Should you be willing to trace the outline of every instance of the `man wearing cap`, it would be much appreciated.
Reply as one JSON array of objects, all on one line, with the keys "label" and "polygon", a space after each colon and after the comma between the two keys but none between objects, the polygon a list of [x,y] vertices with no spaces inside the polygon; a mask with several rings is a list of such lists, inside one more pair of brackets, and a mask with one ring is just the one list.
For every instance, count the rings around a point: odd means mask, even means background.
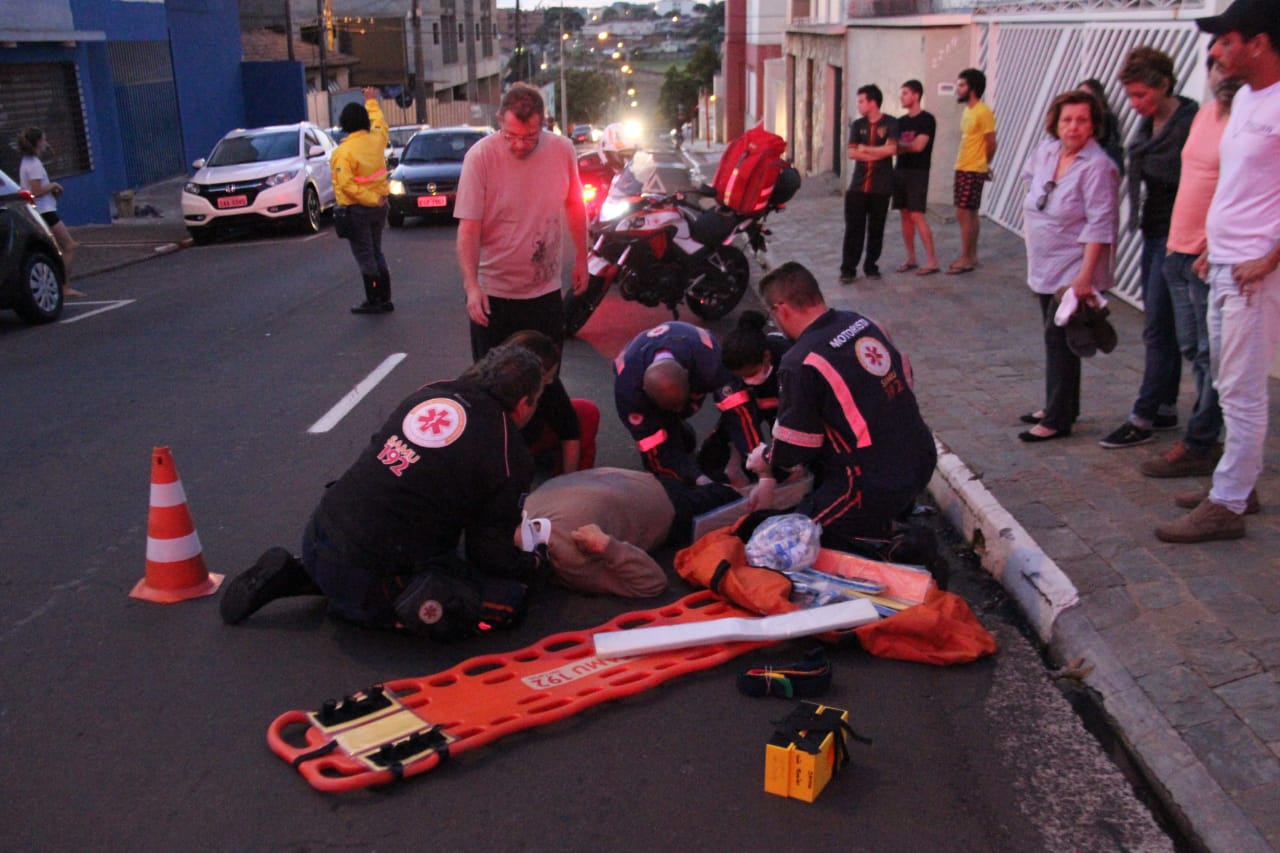
[{"label": "man wearing cap", "polygon": [[1268,374],[1280,344],[1280,0],[1236,0],[1222,15],[1198,20],[1201,29],[1218,37],[1209,52],[1226,76],[1243,80],[1221,141],[1219,180],[1206,221],[1207,253],[1197,263],[1210,287],[1209,334],[1217,388],[1227,431],[1224,453],[1215,470],[1209,492],[1174,497],[1180,505],[1195,505],[1189,515],[1156,528],[1157,538],[1169,542],[1197,542],[1244,537],[1244,514],[1257,509],[1256,482],[1262,468],[1268,416]]}]

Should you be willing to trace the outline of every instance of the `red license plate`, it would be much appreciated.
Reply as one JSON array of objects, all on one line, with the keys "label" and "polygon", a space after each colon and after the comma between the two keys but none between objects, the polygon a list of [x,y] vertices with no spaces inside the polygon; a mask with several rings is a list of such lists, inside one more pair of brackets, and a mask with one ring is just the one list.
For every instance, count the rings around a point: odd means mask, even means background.
[{"label": "red license plate", "polygon": [[446,196],[424,196],[417,199],[417,205],[421,208],[430,208],[447,206],[448,200]]},{"label": "red license plate", "polygon": [[217,199],[217,207],[220,209],[226,209],[243,207],[248,205],[248,200],[247,195],[237,195],[233,196],[225,196]]}]

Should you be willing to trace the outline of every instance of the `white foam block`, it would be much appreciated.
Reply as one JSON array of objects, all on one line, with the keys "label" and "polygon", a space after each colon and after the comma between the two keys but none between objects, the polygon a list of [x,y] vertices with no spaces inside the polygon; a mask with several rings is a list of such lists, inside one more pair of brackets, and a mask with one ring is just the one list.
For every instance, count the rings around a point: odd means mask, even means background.
[{"label": "white foam block", "polygon": [[598,657],[627,657],[714,643],[741,641],[776,641],[854,627],[877,621],[879,616],[873,604],[864,598],[789,613],[759,618],[730,617],[702,622],[605,632],[594,635],[595,652]]},{"label": "white foam block", "polygon": [[[693,521],[690,541],[696,541],[708,532],[730,525],[747,514],[748,497],[738,500],[721,506],[695,517]],[[813,477],[809,473],[801,478],[781,483],[775,488],[771,509],[785,509],[795,506],[812,489]]]}]

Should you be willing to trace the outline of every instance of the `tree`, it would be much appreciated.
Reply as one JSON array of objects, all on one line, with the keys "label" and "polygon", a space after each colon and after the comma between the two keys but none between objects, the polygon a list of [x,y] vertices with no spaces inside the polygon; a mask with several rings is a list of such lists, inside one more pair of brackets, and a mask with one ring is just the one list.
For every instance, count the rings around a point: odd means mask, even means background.
[{"label": "tree", "polygon": [[[605,72],[593,70],[565,69],[565,77],[570,125],[577,123],[601,123],[609,114],[611,105],[618,93],[613,75]],[[559,73],[544,76],[538,81],[543,85],[552,82],[559,83]],[[558,105],[548,105],[549,110],[558,116],[559,109]]]},{"label": "tree", "polygon": [[716,49],[712,44],[703,42],[696,50],[686,67],[686,73],[698,82],[700,86],[708,90],[713,89],[713,78],[721,69],[721,61]]},{"label": "tree", "polygon": [[659,94],[658,105],[661,114],[671,126],[675,125],[682,115],[686,119],[692,117],[702,85],[697,79],[690,75],[686,69],[679,66],[673,66],[667,69]]},{"label": "tree", "polygon": [[725,4],[721,2],[712,4],[708,7],[706,14],[697,19],[690,28],[690,37],[695,38],[698,42],[709,45],[722,43],[724,38]]},{"label": "tree", "polygon": [[553,7],[545,10],[542,25],[535,30],[532,36],[532,41],[547,44],[555,43],[560,37],[560,33],[564,32],[568,33],[579,32],[585,24],[585,19],[582,13],[575,9],[564,7]]}]

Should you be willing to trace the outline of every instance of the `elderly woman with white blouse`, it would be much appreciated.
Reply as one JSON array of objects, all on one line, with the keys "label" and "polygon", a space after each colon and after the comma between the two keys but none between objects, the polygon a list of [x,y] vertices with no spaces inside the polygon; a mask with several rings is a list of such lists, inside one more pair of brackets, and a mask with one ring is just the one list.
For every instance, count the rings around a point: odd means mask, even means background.
[{"label": "elderly woman with white blouse", "polygon": [[1051,138],[1043,140],[1028,159],[1021,174],[1029,189],[1023,207],[1028,263],[1028,285],[1039,298],[1043,321],[1046,356],[1046,388],[1044,408],[1020,418],[1034,427],[1018,435],[1023,442],[1039,442],[1069,436],[1079,412],[1081,366],[1079,357],[1068,347],[1065,329],[1054,322],[1058,298],[1069,287],[1081,302],[1090,301],[1113,285],[1111,255],[1117,232],[1118,169],[1096,140],[1103,129],[1101,106],[1091,93],[1077,90],[1058,95],[1049,108],[1044,128]]}]

